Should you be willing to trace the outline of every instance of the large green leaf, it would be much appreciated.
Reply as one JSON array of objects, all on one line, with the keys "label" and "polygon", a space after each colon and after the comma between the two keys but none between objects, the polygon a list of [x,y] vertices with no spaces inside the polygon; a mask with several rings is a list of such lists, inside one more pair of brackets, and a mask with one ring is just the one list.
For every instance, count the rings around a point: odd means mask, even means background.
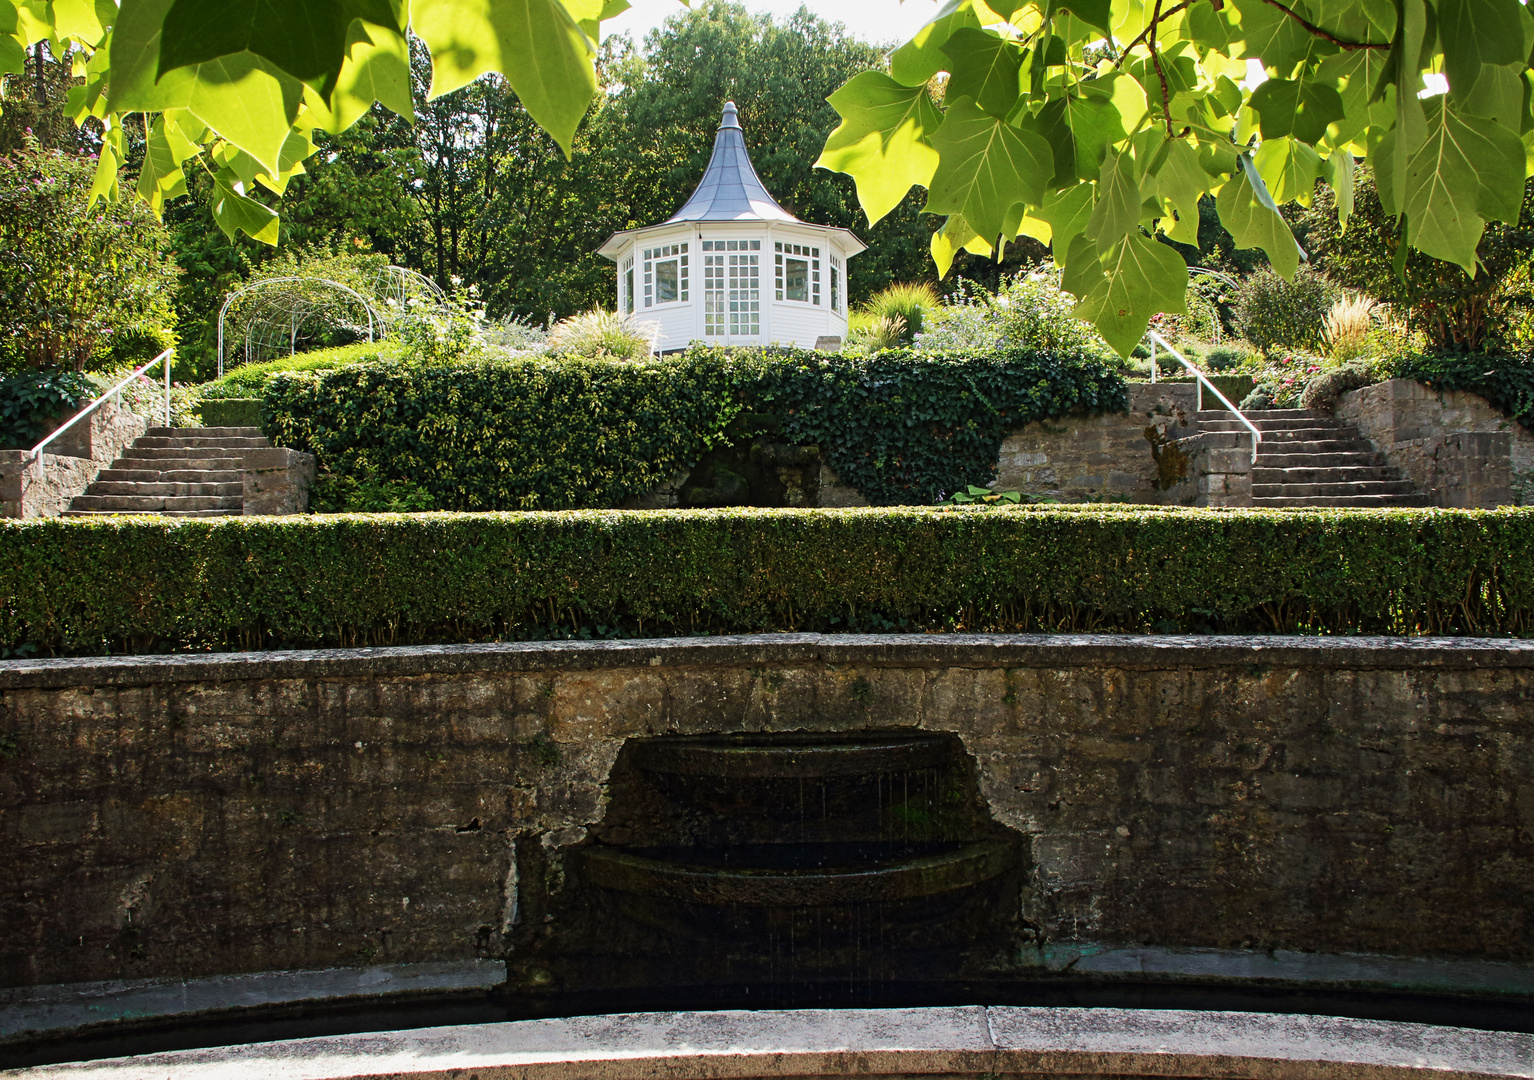
[{"label": "large green leaf", "polygon": [[1297,200],[1309,206],[1316,182],[1322,171],[1322,162],[1316,151],[1306,143],[1294,138],[1284,137],[1263,142],[1254,155],[1254,164],[1268,187],[1274,200],[1280,204]]},{"label": "large green leaf", "polygon": [[244,195],[221,177],[215,180],[212,207],[214,219],[221,230],[232,240],[241,230],[252,238],[274,246],[279,239],[279,220],[277,214],[268,207]]},{"label": "large green leaf", "polygon": [[1110,345],[1122,356],[1127,356],[1144,335],[1152,315],[1158,312],[1181,313],[1186,312],[1187,265],[1175,251],[1135,230],[1121,240],[1102,262],[1103,275],[1076,306],[1075,314],[1092,322]]},{"label": "large green leaf", "polygon": [[940,214],[962,213],[971,226],[984,237],[1001,236],[1008,213],[1016,202],[1038,203],[1054,167],[1049,145],[1037,134],[1017,129],[980,110],[970,99],[960,98],[952,102],[932,141],[941,158],[931,183],[925,212]]},{"label": "large green leaf", "polygon": [[280,154],[302,99],[302,84],[262,58],[247,52],[223,57],[207,63],[175,69],[157,78],[162,23],[170,6],[170,0],[129,0],[121,11],[110,40],[110,75],[107,88],[107,104],[112,111],[153,113],[171,109],[188,109],[216,133],[241,147],[268,168],[278,170]]},{"label": "large green leaf", "polygon": [[[1232,55],[1241,59],[1260,59],[1266,67],[1285,74],[1311,49],[1312,36],[1296,21],[1279,8],[1262,0],[1228,0],[1240,16],[1239,27],[1231,32]],[[1289,6],[1303,13],[1306,6],[1298,0],[1291,0]]]},{"label": "large green leaf", "polygon": [[949,61],[950,78],[945,92],[955,97],[970,97],[982,109],[999,118],[1006,118],[1017,102],[1019,94],[1019,74],[1023,60],[1022,50],[1013,42],[993,32],[969,27],[961,27],[952,33],[941,49]]},{"label": "large green leaf", "polygon": [[94,0],[52,0],[51,6],[53,18],[54,34],[58,40],[73,38],[92,48],[102,40],[107,28],[102,17],[105,13],[97,9],[102,6]]},{"label": "large green leaf", "polygon": [[376,100],[403,117],[414,118],[408,43],[403,36],[390,29],[362,22],[354,22],[350,30],[347,57],[328,101],[322,93],[312,90],[306,91],[307,117],[315,126],[333,133],[344,131],[366,114]]},{"label": "large green leaf", "polygon": [[1250,104],[1259,114],[1262,137],[1266,140],[1292,135],[1308,143],[1317,142],[1325,136],[1329,124],[1344,117],[1344,109],[1340,95],[1334,87],[1310,78],[1295,79],[1270,79],[1259,86],[1251,95]]},{"label": "large green leaf", "polygon": [[317,87],[328,89],[340,70],[346,54],[347,32],[353,20],[362,20],[403,33],[403,11],[389,0],[248,0],[232,4],[225,0],[174,0],[164,20],[158,70],[161,74],[176,68],[208,62],[227,55],[246,52],[265,58],[285,73]]},{"label": "large green leaf", "polygon": [[897,82],[912,86],[922,85],[939,72],[946,70],[950,61],[941,48],[956,30],[964,28],[980,28],[980,22],[968,5],[967,0],[949,0],[935,18],[890,55],[890,74]]},{"label": "large green leaf", "polygon": [[938,154],[929,141],[943,120],[929,98],[925,85],[907,88],[881,72],[864,72],[843,85],[828,99],[843,120],[828,139],[816,166],[852,175],[861,205],[871,226],[890,212],[914,185],[928,186],[938,163]]},{"label": "large green leaf", "polygon": [[1095,242],[1100,250],[1107,249],[1132,230],[1136,230],[1140,219],[1142,202],[1139,182],[1133,158],[1125,152],[1112,156],[1104,165],[1098,185],[1095,205],[1084,230],[1087,236]]},{"label": "large green leaf", "polygon": [[1452,93],[1467,93],[1477,81],[1482,63],[1511,64],[1527,58],[1519,0],[1437,0],[1438,31],[1443,45],[1444,65]]},{"label": "large green leaf", "polygon": [[994,249],[966,221],[961,214],[953,214],[946,219],[942,227],[933,233],[930,246],[931,254],[938,271],[939,280],[946,277],[957,254],[962,249],[978,255],[990,256]]},{"label": "large green leaf", "polygon": [[1238,248],[1261,248],[1268,256],[1274,268],[1286,278],[1292,278],[1299,265],[1300,250],[1291,231],[1280,215],[1253,185],[1243,169],[1222,187],[1216,199],[1217,210],[1222,223],[1231,234]]},{"label": "large green leaf", "polygon": [[1052,233],[1052,248],[1055,259],[1065,264],[1075,239],[1082,233],[1091,217],[1095,205],[1093,186],[1088,184],[1078,184],[1058,192],[1047,193],[1037,215],[1050,225]]},{"label": "large green leaf", "polygon": [[412,30],[428,44],[434,65],[430,97],[439,97],[492,70],[506,76],[530,116],[569,154],[577,128],[595,92],[594,45],[559,0],[414,0],[411,16]]},{"label": "large green leaf", "polygon": [[1427,103],[1428,136],[1406,163],[1406,195],[1401,207],[1408,221],[1408,242],[1426,254],[1460,265],[1472,276],[1475,272],[1477,247],[1488,217],[1516,222],[1521,204],[1525,168],[1523,146],[1517,135],[1497,122],[1482,117],[1460,117],[1450,103],[1438,98]]},{"label": "large green leaf", "polygon": [[1172,239],[1196,248],[1199,244],[1198,233],[1200,219],[1199,200],[1209,186],[1209,178],[1200,165],[1197,153],[1189,143],[1181,139],[1168,142],[1155,176],[1157,193],[1171,203],[1177,214],[1177,220],[1167,232]]}]

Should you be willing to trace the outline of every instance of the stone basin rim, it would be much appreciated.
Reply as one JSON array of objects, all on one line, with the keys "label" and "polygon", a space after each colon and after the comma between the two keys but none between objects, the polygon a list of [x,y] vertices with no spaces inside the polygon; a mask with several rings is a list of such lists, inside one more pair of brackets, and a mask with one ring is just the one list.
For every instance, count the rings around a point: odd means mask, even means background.
[{"label": "stone basin rim", "polygon": [[27,1080],[239,1080],[258,1075],[294,1080],[347,1080],[384,1076],[431,1080],[477,1075],[484,1080],[742,1080],[840,1075],[973,1077],[1001,1073],[1038,1076],[1205,1077],[1227,1080],[1525,1080],[1534,1077],[1534,1039],[1532,1035],[1309,1015],[1171,1010],[961,1006],[935,1008],[693,1012],[607,1015],[379,1032],[190,1050],[0,1072],[0,1078]]},{"label": "stone basin rim", "polygon": [[979,884],[1005,872],[1017,859],[1016,844],[1001,839],[984,839],[963,844],[957,851],[869,864],[866,868],[791,871],[709,867],[657,860],[615,848],[596,846],[576,849],[587,876],[599,887],[707,905],[730,905],[756,907],[828,905],[934,896]]}]

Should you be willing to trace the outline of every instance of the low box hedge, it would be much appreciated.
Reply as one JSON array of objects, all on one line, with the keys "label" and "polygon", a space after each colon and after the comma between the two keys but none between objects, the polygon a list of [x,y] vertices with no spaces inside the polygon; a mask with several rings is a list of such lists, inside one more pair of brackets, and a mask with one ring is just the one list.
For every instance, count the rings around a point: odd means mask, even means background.
[{"label": "low box hedge", "polygon": [[1534,510],[1232,511],[1070,506],[1049,508],[660,511],[311,516],[214,520],[54,519],[0,522],[0,650],[70,654],[774,631],[1055,631],[1364,633],[1534,636]]}]

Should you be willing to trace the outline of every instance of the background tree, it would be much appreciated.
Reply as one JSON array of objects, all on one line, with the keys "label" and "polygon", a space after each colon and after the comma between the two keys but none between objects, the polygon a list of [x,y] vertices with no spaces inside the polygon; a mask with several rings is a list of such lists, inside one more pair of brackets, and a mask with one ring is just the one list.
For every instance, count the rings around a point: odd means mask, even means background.
[{"label": "background tree", "polygon": [[168,253],[169,235],[144,204],[135,201],[88,208],[86,197],[96,163],[82,155],[45,149],[31,138],[21,148],[0,159],[0,369],[47,369],[94,370],[151,358],[175,342],[171,304],[176,269]]},{"label": "background tree", "polygon": [[1504,342],[1510,313],[1531,303],[1529,269],[1534,256],[1534,181],[1526,181],[1519,215],[1516,224],[1491,223],[1475,248],[1479,271],[1472,278],[1462,267],[1430,257],[1408,246],[1400,222],[1384,212],[1372,170],[1360,166],[1355,183],[1353,213],[1345,230],[1338,223],[1333,193],[1321,186],[1311,207],[1295,217],[1295,227],[1318,265],[1337,283],[1399,306],[1413,329],[1421,330],[1436,349],[1475,352]]}]

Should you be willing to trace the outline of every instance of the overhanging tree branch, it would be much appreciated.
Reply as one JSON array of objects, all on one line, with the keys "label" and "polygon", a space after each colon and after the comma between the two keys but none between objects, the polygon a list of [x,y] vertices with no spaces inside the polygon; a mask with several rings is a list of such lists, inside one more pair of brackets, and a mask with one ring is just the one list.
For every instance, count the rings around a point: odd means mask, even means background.
[{"label": "overhanging tree branch", "polygon": [[1357,42],[1342,39],[1305,18],[1279,0],[1263,0],[1268,4],[1283,12],[1312,34],[1341,48],[1351,50],[1378,49],[1388,49],[1392,47],[1387,43]]}]

